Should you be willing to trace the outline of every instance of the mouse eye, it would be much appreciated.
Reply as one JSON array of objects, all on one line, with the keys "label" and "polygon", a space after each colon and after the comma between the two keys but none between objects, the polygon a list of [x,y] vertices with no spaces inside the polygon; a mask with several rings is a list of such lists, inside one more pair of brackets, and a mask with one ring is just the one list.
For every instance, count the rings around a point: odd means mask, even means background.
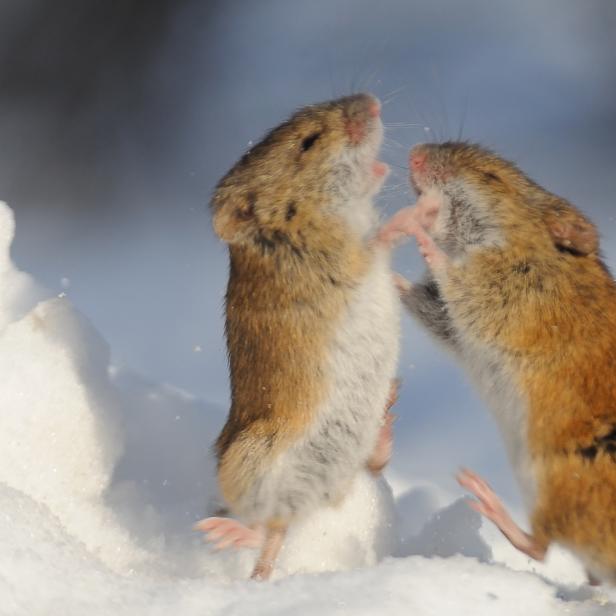
[{"label": "mouse eye", "polygon": [[483,178],[490,182],[500,182],[500,178],[495,174],[491,172],[484,172],[483,176],[485,177]]},{"label": "mouse eye", "polygon": [[302,140],[301,145],[301,150],[304,152],[310,149],[314,144],[320,136],[322,134],[319,132],[315,132]]}]

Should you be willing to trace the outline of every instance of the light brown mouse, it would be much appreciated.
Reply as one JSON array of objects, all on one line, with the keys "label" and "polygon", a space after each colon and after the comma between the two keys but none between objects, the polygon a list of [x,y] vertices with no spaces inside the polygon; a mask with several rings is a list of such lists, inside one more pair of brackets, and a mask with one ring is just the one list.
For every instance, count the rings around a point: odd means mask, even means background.
[{"label": "light brown mouse", "polygon": [[514,545],[534,558],[542,559],[550,542],[562,544],[578,555],[596,577],[616,582],[616,283],[600,257],[598,232],[589,219],[570,203],[542,188],[509,162],[478,145],[451,143],[417,145],[410,154],[411,181],[419,196],[415,207],[402,210],[380,232],[383,241],[394,242],[401,236],[414,234],[429,266],[426,278],[418,284],[399,284],[406,308],[463,363],[484,395],[500,427],[531,518],[531,533],[525,533],[514,523],[489,486],[473,472],[463,470],[458,481],[478,497],[473,507],[495,522]]},{"label": "light brown mouse", "polygon": [[224,501],[242,524],[214,517],[196,526],[222,545],[262,546],[253,577],[268,578],[290,522],[320,507],[339,503],[357,472],[367,466],[377,473],[389,457],[391,422],[384,420],[397,363],[399,328],[399,302],[389,266],[389,249],[374,241],[378,218],[372,200],[387,174],[387,166],[376,159],[383,133],[378,99],[364,93],[302,108],[245,154],[218,184],[212,201],[214,230],[229,246],[230,270],[226,301],[226,328],[231,380],[231,407],[229,417],[216,443],[219,482]]}]

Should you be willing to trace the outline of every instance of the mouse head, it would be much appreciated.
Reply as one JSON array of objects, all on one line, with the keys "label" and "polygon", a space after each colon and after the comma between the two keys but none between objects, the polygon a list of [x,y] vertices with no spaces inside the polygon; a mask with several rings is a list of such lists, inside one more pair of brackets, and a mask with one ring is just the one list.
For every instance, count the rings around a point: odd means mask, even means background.
[{"label": "mouse head", "polygon": [[417,202],[420,219],[443,249],[453,256],[460,256],[475,247],[517,245],[538,250],[560,251],[580,255],[596,254],[600,246],[595,226],[567,201],[548,192],[531,180],[514,165],[480,146],[455,141],[441,144],[422,144],[412,149],[410,156],[411,181],[419,197]]},{"label": "mouse head", "polygon": [[364,221],[370,198],[379,188],[387,173],[387,167],[375,159],[382,139],[379,101],[368,94],[360,94],[303,108],[269,133],[262,141],[247,152],[218,184],[212,200],[214,229],[223,240],[232,244],[256,243],[267,246],[276,241],[294,242],[298,233],[309,225],[323,227],[342,219],[352,226],[370,225],[372,221]]}]

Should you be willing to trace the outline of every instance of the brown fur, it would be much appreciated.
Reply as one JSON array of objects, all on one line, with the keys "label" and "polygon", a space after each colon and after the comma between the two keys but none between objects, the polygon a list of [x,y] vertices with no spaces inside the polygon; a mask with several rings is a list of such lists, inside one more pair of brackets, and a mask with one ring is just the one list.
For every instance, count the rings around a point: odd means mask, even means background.
[{"label": "brown fur", "polygon": [[589,220],[565,200],[546,191],[523,175],[515,166],[482,149],[472,146],[454,145],[443,160],[429,149],[429,166],[435,175],[452,174],[472,186],[479,198],[490,204],[492,214],[504,236],[505,247],[483,248],[469,254],[461,266],[449,265],[442,289],[448,303],[475,338],[504,352],[509,370],[529,405],[528,444],[536,475],[538,496],[532,519],[532,534],[542,546],[556,541],[569,546],[600,571],[616,580],[616,349],[616,284],[598,255],[598,232]]},{"label": "brown fur", "polygon": [[230,246],[230,274],[226,300],[226,332],[229,352],[232,403],[229,418],[216,444],[219,467],[219,481],[224,498],[231,507],[258,475],[264,472],[276,456],[301,435],[328,388],[328,377],[324,367],[326,343],[351,291],[366,272],[372,258],[372,250],[364,238],[356,236],[332,206],[331,188],[325,180],[331,164],[328,156],[338,154],[349,140],[360,138],[368,115],[367,104],[374,100],[362,95],[302,109],[246,154],[220,182],[213,199],[214,229]]},{"label": "brown fur", "polygon": [[[360,278],[369,260],[370,252],[358,242],[334,232],[321,233],[322,248],[308,251],[302,259],[292,259],[292,253],[283,258],[278,255],[255,255],[253,247],[243,248],[231,247],[231,275],[227,294],[226,323],[232,386],[232,404],[229,418],[217,442],[217,450],[220,461],[219,476],[224,498],[232,504],[236,491],[242,491],[255,473],[263,470],[244,463],[247,455],[265,465],[271,464],[272,457],[301,434],[329,385],[323,364],[325,347],[337,318],[344,306],[345,296]],[[255,447],[261,452],[255,456]]]}]

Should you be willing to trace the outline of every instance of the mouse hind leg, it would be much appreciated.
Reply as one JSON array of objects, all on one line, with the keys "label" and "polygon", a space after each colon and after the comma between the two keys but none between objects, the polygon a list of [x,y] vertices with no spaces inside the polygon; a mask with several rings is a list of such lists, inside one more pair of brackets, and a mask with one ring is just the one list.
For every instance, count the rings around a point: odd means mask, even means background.
[{"label": "mouse hind leg", "polygon": [[477,474],[465,469],[458,474],[457,479],[460,485],[471,492],[478,499],[469,501],[469,505],[476,511],[492,521],[513,546],[533,559],[540,561],[544,559],[548,546],[523,530],[515,523],[500,500],[487,483]]},{"label": "mouse hind leg", "polygon": [[200,521],[195,524],[194,529],[201,531],[206,533],[205,540],[215,544],[214,549],[219,550],[232,546],[235,548],[258,548],[263,544],[264,536],[264,530],[262,525],[255,525],[247,526],[236,520],[231,518],[221,517],[211,517]]},{"label": "mouse hind leg", "polygon": [[262,581],[269,579],[273,570],[275,563],[287,533],[288,524],[280,521],[271,521],[266,525],[265,536],[261,550],[250,579]]},{"label": "mouse hind leg", "polygon": [[278,521],[271,521],[264,525],[257,525],[247,526],[238,521],[231,518],[213,517],[202,520],[196,524],[193,528],[206,533],[206,541],[215,543],[215,549],[220,550],[231,546],[235,548],[262,548],[250,578],[262,581],[268,579],[271,575],[273,568],[287,532],[288,524]]}]

